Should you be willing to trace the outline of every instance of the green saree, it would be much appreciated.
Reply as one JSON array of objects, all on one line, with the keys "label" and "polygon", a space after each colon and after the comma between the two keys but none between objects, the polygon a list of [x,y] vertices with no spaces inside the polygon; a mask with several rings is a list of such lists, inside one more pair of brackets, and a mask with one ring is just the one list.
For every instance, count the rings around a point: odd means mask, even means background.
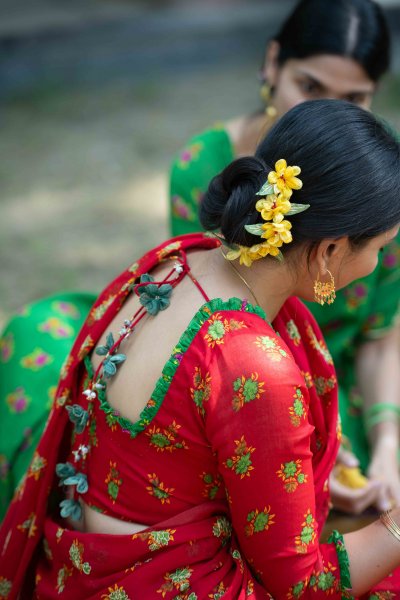
[{"label": "green saree", "polygon": [[36,301],[26,306],[9,321],[0,340],[0,408],[1,412],[0,427],[0,521],[3,516],[11,499],[16,486],[28,467],[34,450],[41,436],[56,389],[62,366],[96,296],[89,293],[61,293]]}]

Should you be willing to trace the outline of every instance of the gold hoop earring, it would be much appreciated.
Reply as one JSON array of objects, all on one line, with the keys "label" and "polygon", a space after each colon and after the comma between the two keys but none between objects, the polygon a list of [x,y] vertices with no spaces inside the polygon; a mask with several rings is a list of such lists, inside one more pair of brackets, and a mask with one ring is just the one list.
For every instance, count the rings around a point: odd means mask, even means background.
[{"label": "gold hoop earring", "polygon": [[262,83],[260,90],[260,96],[262,101],[265,105],[265,112],[269,117],[274,118],[277,116],[277,111],[275,107],[271,103],[272,93],[272,89],[265,79]]},{"label": "gold hoop earring", "polygon": [[327,304],[332,304],[336,297],[335,285],[334,278],[330,271],[326,270],[330,277],[330,281],[326,282],[320,281],[319,276],[319,272],[315,282],[314,283],[314,289],[315,301],[322,306],[326,303]]}]

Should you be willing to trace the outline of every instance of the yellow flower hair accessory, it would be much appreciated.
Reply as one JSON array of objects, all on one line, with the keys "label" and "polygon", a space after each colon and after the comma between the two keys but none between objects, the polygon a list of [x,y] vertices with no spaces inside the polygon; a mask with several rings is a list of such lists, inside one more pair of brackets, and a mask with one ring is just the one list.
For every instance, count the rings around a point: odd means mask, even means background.
[{"label": "yellow flower hair accessory", "polygon": [[284,198],[288,199],[292,196],[293,190],[298,190],[302,188],[302,181],[295,176],[301,174],[301,169],[297,166],[287,166],[286,160],[280,159],[275,164],[275,171],[271,171],[268,175],[268,182],[273,185],[275,189],[275,193],[280,193]]},{"label": "yellow flower hair accessory", "polygon": [[296,204],[289,201],[294,191],[302,188],[302,182],[297,176],[302,172],[298,166],[287,166],[286,160],[282,159],[276,162],[275,171],[271,171],[268,175],[267,181],[256,194],[256,195],[264,198],[258,200],[255,207],[265,222],[253,225],[245,225],[245,230],[254,235],[259,235],[264,241],[251,247],[237,245],[225,255],[228,260],[240,259],[240,263],[249,266],[255,261],[270,255],[282,259],[280,249],[283,244],[293,242],[291,231],[292,225],[285,217],[300,213],[309,208],[309,204]]}]

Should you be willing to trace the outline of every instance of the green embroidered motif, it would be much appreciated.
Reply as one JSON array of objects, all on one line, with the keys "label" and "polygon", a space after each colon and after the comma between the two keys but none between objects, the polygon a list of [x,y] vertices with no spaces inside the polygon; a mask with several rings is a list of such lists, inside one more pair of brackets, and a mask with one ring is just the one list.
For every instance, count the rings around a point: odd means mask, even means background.
[{"label": "green embroidered motif", "polygon": [[47,539],[43,539],[43,549],[46,557],[48,561],[52,561],[53,559],[53,555],[49,545]]},{"label": "green embroidered motif", "polygon": [[2,576],[0,576],[0,597],[6,599],[7,599],[9,594],[10,594],[12,587],[12,582],[8,580]]},{"label": "green embroidered motif", "polygon": [[252,373],[249,379],[244,376],[238,377],[233,383],[233,387],[235,394],[232,402],[233,410],[237,412],[246,404],[254,400],[259,399],[264,392],[264,382],[258,382],[258,373]]},{"label": "green embroidered motif", "polygon": [[212,474],[203,472],[200,476],[205,485],[205,489],[203,491],[203,496],[211,500],[215,499],[216,496],[221,486],[222,482],[222,479],[218,472],[214,477]]},{"label": "green embroidered motif", "polygon": [[273,338],[269,336],[258,336],[256,339],[255,344],[265,352],[267,353],[271,360],[275,362],[280,362],[284,356],[284,358],[288,357],[287,352],[279,345],[278,341]]},{"label": "green embroidered motif", "polygon": [[168,546],[169,542],[174,540],[173,534],[177,530],[162,530],[158,531],[152,531],[149,535],[149,549],[152,551],[156,551],[164,547]]},{"label": "green embroidered motif", "polygon": [[227,590],[226,585],[222,582],[220,582],[214,589],[212,593],[208,596],[210,600],[220,600],[225,594]]},{"label": "green embroidered motif", "polygon": [[278,477],[283,480],[285,489],[289,493],[294,492],[300,484],[307,482],[307,475],[302,472],[302,461],[298,459],[282,464],[281,463],[281,468],[277,472]]},{"label": "green embroidered motif", "polygon": [[216,320],[209,326],[208,331],[208,335],[212,340],[217,342],[223,338],[225,334],[225,328],[222,322],[223,321]]},{"label": "green embroidered motif", "polygon": [[190,388],[191,396],[198,409],[199,413],[203,416],[205,412],[204,403],[208,401],[210,397],[211,393],[211,377],[208,372],[203,375],[201,371],[200,367],[195,367],[195,370],[193,378],[193,388]]},{"label": "green embroidered motif", "polygon": [[310,508],[304,516],[304,520],[300,534],[296,536],[295,540],[296,550],[299,553],[306,553],[309,545],[315,542],[316,538],[316,522],[310,510]]},{"label": "green embroidered motif", "polygon": [[122,479],[120,479],[119,471],[118,471],[116,462],[110,461],[110,467],[109,472],[105,480],[109,496],[115,505],[119,493],[119,489],[122,484]]},{"label": "green embroidered motif", "polygon": [[174,590],[181,592],[187,592],[190,586],[190,578],[193,572],[193,569],[189,567],[182,567],[184,568],[179,568],[175,571],[171,573],[167,572],[164,576],[165,583],[161,587],[157,592],[162,594],[163,598],[167,592],[170,592]]},{"label": "green embroidered motif", "polygon": [[312,327],[308,323],[306,330],[310,341],[310,345],[322,356],[327,364],[333,365],[333,360],[331,355],[325,343],[322,339],[318,340],[314,331]]},{"label": "green embroidered motif", "polygon": [[305,585],[304,582],[299,582],[294,586],[290,588],[288,595],[288,600],[290,600],[300,598],[303,593]]},{"label": "green embroidered motif", "polygon": [[[309,582],[309,587],[313,589],[314,592],[321,590],[325,592],[327,596],[340,590],[340,583],[334,573],[338,568],[329,562],[324,567],[322,571],[314,572],[311,576]],[[344,598],[352,598],[346,594],[341,596]]]},{"label": "green embroidered motif", "polygon": [[171,453],[175,450],[182,449],[188,449],[186,442],[182,439],[179,438],[179,429],[182,427],[174,421],[166,428],[162,429],[156,426],[151,427],[145,434],[150,438],[150,445],[156,448],[157,452],[161,451],[162,452],[167,451]]},{"label": "green embroidered motif", "polygon": [[213,525],[212,531],[214,536],[220,539],[221,545],[224,546],[227,544],[231,537],[232,531],[232,526],[229,520],[225,517],[218,517]]},{"label": "green embroidered motif", "polygon": [[330,571],[326,573],[324,572],[320,573],[319,577],[318,578],[318,588],[324,591],[326,591],[332,589],[336,587],[337,581],[334,575]]},{"label": "green embroidered motif", "polygon": [[252,511],[248,513],[247,518],[248,525],[246,525],[245,530],[245,535],[249,537],[256,533],[259,533],[268,530],[270,526],[274,524],[275,515],[271,514],[271,507],[269,506],[264,508],[264,510],[260,511],[257,509]]},{"label": "green embroidered motif", "polygon": [[289,320],[286,325],[286,329],[288,334],[290,338],[294,343],[295,347],[299,345],[301,341],[301,337],[298,329],[294,321],[293,320]]},{"label": "green embroidered motif", "polygon": [[[85,357],[92,348],[94,344],[94,342],[90,334],[85,338],[85,339],[80,348],[78,354],[78,359],[81,360]],[[85,388],[87,387],[86,385]]]},{"label": "green embroidered motif", "polygon": [[289,413],[291,422],[295,427],[299,427],[301,423],[301,420],[306,418],[306,410],[304,402],[304,398],[302,392],[300,388],[293,388],[295,389],[293,406],[289,407]]},{"label": "green embroidered motif", "polygon": [[235,440],[236,447],[234,456],[226,460],[223,464],[228,468],[234,471],[242,480],[245,476],[249,477],[252,470],[254,470],[251,459],[251,454],[256,450],[252,446],[248,447],[243,435],[240,440]]},{"label": "green embroidered motif", "polygon": [[37,451],[35,451],[30,465],[27,474],[27,478],[33,477],[37,482],[41,476],[43,471],[47,464],[47,460],[39,455]]},{"label": "green embroidered motif", "polygon": [[89,315],[88,322],[89,325],[94,322],[100,320],[105,314],[114,301],[116,297],[115,295],[111,295],[100,304],[92,308]]},{"label": "green embroidered motif", "polygon": [[57,578],[57,583],[56,588],[58,593],[60,594],[64,591],[66,582],[69,577],[73,574],[73,569],[69,568],[65,565],[63,565],[63,567],[58,571]]},{"label": "green embroidered motif", "polygon": [[327,394],[335,388],[337,383],[336,377],[333,375],[329,378],[325,378],[321,376],[317,377],[314,377],[313,381],[318,395],[322,396]]},{"label": "green embroidered motif", "polygon": [[147,475],[151,485],[146,487],[149,494],[160,500],[161,504],[165,503],[170,504],[170,496],[175,490],[175,488],[167,488],[159,479],[155,473]]},{"label": "green embroidered motif", "polygon": [[114,584],[114,587],[109,587],[108,589],[108,593],[101,596],[102,600],[131,600],[130,598],[127,594],[122,586],[118,586],[118,584]]},{"label": "green embroidered motif", "polygon": [[241,329],[246,327],[243,321],[238,321],[234,319],[224,319],[220,313],[216,313],[211,316],[209,320],[209,326],[206,334],[204,338],[207,342],[209,347],[214,348],[216,345],[224,344],[224,339],[227,333]]},{"label": "green embroidered motif", "polygon": [[79,540],[74,540],[69,550],[69,555],[72,563],[75,568],[79,570],[79,572],[83,573],[87,575],[91,573],[91,565],[87,562],[83,562],[84,546],[77,541]]}]

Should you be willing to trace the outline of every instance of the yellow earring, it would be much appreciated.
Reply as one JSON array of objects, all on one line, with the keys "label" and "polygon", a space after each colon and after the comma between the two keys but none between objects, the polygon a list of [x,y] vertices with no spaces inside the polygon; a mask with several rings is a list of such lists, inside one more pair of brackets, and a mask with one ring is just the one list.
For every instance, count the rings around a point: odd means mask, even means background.
[{"label": "yellow earring", "polygon": [[265,112],[269,117],[274,118],[277,116],[277,111],[275,107],[271,104],[272,90],[270,85],[264,80],[262,83],[260,90],[260,95],[261,99],[265,105]]},{"label": "yellow earring", "polygon": [[326,270],[330,277],[330,281],[326,282],[320,281],[318,272],[317,280],[314,283],[314,293],[316,302],[320,304],[322,307],[325,303],[332,304],[336,297],[335,284],[334,279],[330,271]]}]

